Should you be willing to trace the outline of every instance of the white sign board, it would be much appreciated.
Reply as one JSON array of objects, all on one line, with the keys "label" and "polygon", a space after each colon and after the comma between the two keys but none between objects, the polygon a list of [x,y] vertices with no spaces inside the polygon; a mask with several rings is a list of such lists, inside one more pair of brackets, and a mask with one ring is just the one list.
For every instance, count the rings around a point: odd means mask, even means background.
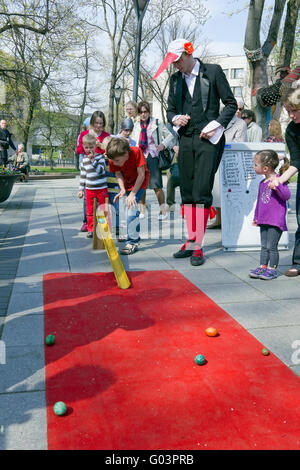
[{"label": "white sign board", "polygon": [[[227,143],[225,147],[221,162],[219,175],[220,181],[221,210],[222,216],[222,243],[224,250],[232,251],[239,250],[241,251],[260,250],[260,228],[252,225],[256,203],[259,183],[263,179],[263,175],[257,175],[254,170],[254,156],[258,151],[266,149],[273,149],[280,155],[285,155],[285,144],[279,143]],[[279,244],[279,249],[288,249],[288,232],[283,232]]]}]

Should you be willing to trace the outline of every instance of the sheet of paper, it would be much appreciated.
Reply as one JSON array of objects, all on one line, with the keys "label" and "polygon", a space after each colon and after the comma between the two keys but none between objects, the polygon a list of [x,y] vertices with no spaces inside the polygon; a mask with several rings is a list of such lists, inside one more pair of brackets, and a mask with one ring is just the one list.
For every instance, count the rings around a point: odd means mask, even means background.
[{"label": "sheet of paper", "polygon": [[214,120],[207,124],[202,130],[202,132],[208,133],[216,129],[216,131],[215,133],[209,140],[211,143],[216,144],[218,143],[224,131],[224,127]]}]

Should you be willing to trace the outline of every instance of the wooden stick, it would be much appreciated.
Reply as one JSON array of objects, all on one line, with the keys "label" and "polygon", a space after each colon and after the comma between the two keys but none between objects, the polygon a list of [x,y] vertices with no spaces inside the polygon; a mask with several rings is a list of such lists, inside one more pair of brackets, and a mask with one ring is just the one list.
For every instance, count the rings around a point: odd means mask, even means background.
[{"label": "wooden stick", "polygon": [[98,238],[97,233],[97,225],[98,223],[96,215],[97,207],[97,200],[98,199],[94,198],[93,203],[93,249],[96,250],[104,250],[105,248],[104,242],[102,238]]}]

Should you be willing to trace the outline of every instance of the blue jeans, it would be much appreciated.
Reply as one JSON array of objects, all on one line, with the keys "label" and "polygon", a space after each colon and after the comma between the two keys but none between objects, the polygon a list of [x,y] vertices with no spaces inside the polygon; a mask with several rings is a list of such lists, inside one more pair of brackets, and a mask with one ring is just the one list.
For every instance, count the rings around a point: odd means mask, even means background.
[{"label": "blue jeans", "polygon": [[[139,238],[140,230],[140,224],[139,217],[140,213],[138,204],[145,190],[143,189],[139,189],[136,195],[136,201],[137,205],[129,208],[125,204],[125,212],[126,216],[127,226],[128,244],[138,244],[140,237]],[[126,194],[127,196],[131,193],[127,190]]]},{"label": "blue jeans", "polygon": [[114,214],[115,216],[115,227],[118,228],[119,228],[119,200],[118,198],[116,202],[113,202],[114,199],[117,193],[109,192],[108,191],[109,198],[109,202],[112,207],[113,207],[112,214],[112,219],[114,222]]}]

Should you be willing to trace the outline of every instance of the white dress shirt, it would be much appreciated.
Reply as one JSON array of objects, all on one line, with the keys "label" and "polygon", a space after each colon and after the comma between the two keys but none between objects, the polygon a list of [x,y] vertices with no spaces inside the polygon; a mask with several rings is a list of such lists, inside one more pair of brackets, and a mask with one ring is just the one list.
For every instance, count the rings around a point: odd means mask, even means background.
[{"label": "white dress shirt", "polygon": [[195,64],[193,69],[190,74],[182,73],[184,74],[182,74],[185,79],[191,97],[193,97],[194,90],[197,76],[198,76],[200,67],[200,64],[198,60],[195,60]]}]

